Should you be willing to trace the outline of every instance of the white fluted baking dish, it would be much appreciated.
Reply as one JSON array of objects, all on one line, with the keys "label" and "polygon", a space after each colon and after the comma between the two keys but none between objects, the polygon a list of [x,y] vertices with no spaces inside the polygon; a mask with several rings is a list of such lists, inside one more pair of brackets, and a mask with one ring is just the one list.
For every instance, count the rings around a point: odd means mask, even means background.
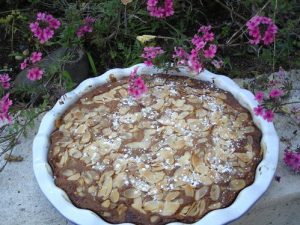
[{"label": "white fluted baking dish", "polygon": [[[61,97],[54,107],[43,118],[36,136],[33,143],[33,167],[36,178],[41,189],[47,198],[60,213],[72,222],[82,225],[100,225],[109,224],[92,211],[78,208],[73,205],[64,191],[55,185],[54,180],[50,166],[47,160],[47,156],[50,145],[50,137],[55,128],[55,121],[62,116],[64,112],[84,94],[92,90],[97,87],[110,82],[110,76],[112,75],[118,79],[129,75],[132,70],[138,65],[138,74],[153,74],[163,72],[158,69],[153,67],[148,67],[143,64],[138,64],[129,68],[121,69],[113,69],[97,77],[88,79],[82,82],[77,88]],[[256,171],[254,183],[241,191],[233,203],[228,207],[211,211],[198,221],[194,225],[217,225],[226,224],[238,218],[246,212],[263,194],[267,189],[270,184],[276,169],[278,159],[279,145],[278,137],[274,128],[273,123],[266,122],[260,117],[255,116],[253,109],[257,104],[252,93],[239,87],[234,81],[225,76],[214,74],[206,70],[196,76],[191,74],[184,68],[180,68],[179,71],[169,71],[168,74],[173,74],[185,76],[192,76],[197,79],[212,82],[219,88],[229,92],[238,100],[240,104],[249,110],[252,115],[254,123],[258,126],[262,133],[261,145],[264,153],[263,159],[258,166]],[[169,225],[178,225],[183,223],[174,222]]]}]

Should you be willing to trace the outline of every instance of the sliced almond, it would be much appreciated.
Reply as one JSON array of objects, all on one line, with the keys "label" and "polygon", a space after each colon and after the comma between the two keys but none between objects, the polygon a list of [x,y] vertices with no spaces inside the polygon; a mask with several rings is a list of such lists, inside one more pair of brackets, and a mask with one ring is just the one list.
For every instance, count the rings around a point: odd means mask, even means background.
[{"label": "sliced almond", "polygon": [[248,153],[248,152],[246,153],[236,153],[236,156],[241,160],[246,163],[252,160],[253,156],[254,155]]},{"label": "sliced almond", "polygon": [[119,189],[114,188],[116,189],[113,189],[110,195],[110,198],[113,203],[119,202],[118,201],[120,196],[118,190]]},{"label": "sliced almond", "polygon": [[75,171],[70,169],[65,169],[67,170],[63,171],[62,175],[68,177],[69,177],[73,175],[74,175]]},{"label": "sliced almond", "polygon": [[210,197],[213,201],[217,201],[219,199],[220,195],[220,187],[217,185],[213,185],[212,184],[210,193]]},{"label": "sliced almond", "polygon": [[182,166],[190,164],[191,159],[191,155],[190,152],[185,152],[183,156],[182,156],[177,160],[178,164],[180,164]]},{"label": "sliced almond", "polygon": [[82,178],[83,178],[85,183],[87,184],[91,184],[93,181],[93,177],[91,176],[92,175],[86,172],[82,172]]},{"label": "sliced almond", "polygon": [[104,212],[102,215],[105,217],[110,217],[111,215],[111,213],[109,212]]},{"label": "sliced almond", "polygon": [[101,204],[102,207],[107,208],[110,206],[110,200],[106,199],[108,200],[106,200],[103,202]]},{"label": "sliced almond", "polygon": [[207,110],[203,109],[199,109],[197,110],[196,111],[196,115],[198,118],[202,118],[206,116],[208,114]]},{"label": "sliced almond", "polygon": [[208,209],[209,208],[210,209],[217,209],[221,207],[221,203],[219,202],[217,203],[216,203],[209,205]]},{"label": "sliced almond", "polygon": [[60,152],[61,148],[59,146],[55,146],[53,149],[53,155],[55,156]]},{"label": "sliced almond", "polygon": [[194,197],[194,190],[191,185],[185,185],[184,187],[185,195],[189,197]]},{"label": "sliced almond", "polygon": [[156,172],[154,173],[149,170],[144,170],[146,171],[140,171],[141,174],[143,178],[145,178],[146,181],[152,184],[155,184],[162,180],[163,180],[163,179],[165,175],[165,173],[163,172]]},{"label": "sliced almond", "polygon": [[240,113],[237,118],[236,120],[241,121],[246,121],[248,118],[248,114],[246,113]]},{"label": "sliced almond", "polygon": [[185,142],[183,138],[176,137],[175,135],[171,135],[173,136],[170,136],[167,138],[167,142],[169,146],[173,149],[174,149],[178,150],[183,148],[185,146]]},{"label": "sliced almond", "polygon": [[193,106],[188,104],[185,104],[180,108],[184,111],[193,111],[194,109],[194,107]]},{"label": "sliced almond", "polygon": [[151,223],[155,223],[158,222],[158,221],[160,217],[155,215],[153,216],[151,216],[150,219]]},{"label": "sliced almond", "polygon": [[234,191],[238,191],[244,188],[246,185],[245,181],[241,179],[233,179],[235,180],[231,180],[230,185],[230,189]]},{"label": "sliced almond", "polygon": [[126,106],[125,107],[121,107],[119,110],[120,115],[125,115],[130,109],[130,107]]},{"label": "sliced almond", "polygon": [[169,192],[166,197],[165,200],[167,201],[171,201],[177,198],[180,194],[180,192],[178,191],[172,191],[174,192]]},{"label": "sliced almond", "polygon": [[191,207],[192,206],[187,206],[183,207],[184,208],[180,211],[180,215],[182,216],[186,216]]},{"label": "sliced almond", "polygon": [[78,150],[76,149],[78,148],[73,148],[69,150],[69,155],[74,158],[78,159],[82,157],[82,152]]},{"label": "sliced almond", "polygon": [[200,189],[196,190],[195,195],[195,200],[197,201],[204,197],[208,191],[208,187],[206,186],[201,187]]},{"label": "sliced almond", "polygon": [[123,89],[119,89],[119,92],[120,94],[123,98],[128,96],[128,93],[125,89],[121,88]]},{"label": "sliced almond", "polygon": [[130,199],[134,199],[140,196],[141,194],[142,193],[138,190],[134,188],[130,188],[130,189],[125,190],[123,194],[124,196],[125,197]]},{"label": "sliced almond", "polygon": [[80,174],[78,173],[75,174],[67,178],[67,180],[71,181],[75,181],[79,179],[80,178]]},{"label": "sliced almond", "polygon": [[200,178],[200,182],[204,185],[211,185],[212,184],[212,180],[209,176],[201,175]]},{"label": "sliced almond", "polygon": [[162,99],[157,99],[157,103],[152,106],[152,108],[154,108],[156,110],[160,110],[164,105],[164,100]]},{"label": "sliced almond", "polygon": [[127,210],[127,206],[125,204],[121,204],[117,207],[117,211],[119,215],[123,215]]},{"label": "sliced almond", "polygon": [[200,202],[201,203],[197,205],[199,206],[199,211],[198,216],[201,216],[204,212],[206,204],[205,200],[201,200]]},{"label": "sliced almond", "polygon": [[178,119],[183,119],[189,115],[190,115],[190,112],[185,111],[183,112],[178,115]]},{"label": "sliced almond", "polygon": [[179,108],[183,106],[186,101],[183,99],[179,99],[177,100],[173,100],[173,104],[177,107],[179,107]]},{"label": "sliced almond", "polygon": [[[193,154],[191,158],[192,166],[195,168],[193,169],[197,168],[201,161],[199,157],[197,156],[199,155]],[[198,170],[197,172],[199,172]]]},{"label": "sliced almond", "polygon": [[90,186],[88,189],[88,193],[90,193],[94,198],[97,194],[97,190],[96,186],[92,185],[94,186]]},{"label": "sliced almond", "polygon": [[88,131],[86,131],[83,135],[81,141],[82,144],[88,143],[91,139],[91,133]]},{"label": "sliced almond", "polygon": [[75,131],[76,134],[84,134],[86,132],[87,128],[88,127],[84,124],[80,125]]},{"label": "sliced almond", "polygon": [[164,202],[158,201],[148,201],[143,204],[143,208],[147,211],[151,211],[152,213],[156,213],[163,209],[164,204],[162,203]]},{"label": "sliced almond", "polygon": [[253,126],[249,126],[244,128],[243,127],[242,132],[247,133],[252,133],[256,130],[255,129]]},{"label": "sliced almond", "polygon": [[197,215],[199,212],[199,203],[194,202],[189,209],[189,212],[188,210],[187,215],[192,217]]},{"label": "sliced almond", "polygon": [[142,198],[140,197],[136,198],[135,197],[133,204],[131,206],[135,209],[144,214],[145,214],[147,213],[143,210],[142,205]]},{"label": "sliced almond", "polygon": [[112,178],[110,176],[106,176],[105,180],[102,187],[98,193],[98,197],[102,197],[104,200],[108,198],[112,190]]},{"label": "sliced almond", "polygon": [[180,203],[178,201],[175,201],[171,202],[165,202],[164,205],[163,210],[159,213],[163,216],[169,216],[174,215],[179,208],[180,207]]},{"label": "sliced almond", "polygon": [[68,153],[69,152],[65,151],[62,156],[61,159],[57,165],[59,168],[62,168],[67,161],[68,159]]}]

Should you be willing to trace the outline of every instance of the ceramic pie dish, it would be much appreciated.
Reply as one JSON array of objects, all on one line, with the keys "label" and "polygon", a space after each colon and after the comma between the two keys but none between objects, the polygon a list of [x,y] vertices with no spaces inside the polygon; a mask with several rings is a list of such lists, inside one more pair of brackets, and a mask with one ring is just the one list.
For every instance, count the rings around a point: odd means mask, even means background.
[{"label": "ceramic pie dish", "polygon": [[[128,76],[133,69],[138,66],[138,74],[156,74],[162,72],[152,67],[146,67],[143,63],[126,69],[113,69],[98,77],[89,79],[80,84],[75,90],[62,96],[52,110],[47,113],[43,119],[33,145],[33,161],[34,171],[38,182],[43,192],[53,205],[67,218],[77,224],[110,224],[103,220],[95,213],[89,210],[81,209],[74,206],[69,199],[66,193],[55,185],[51,168],[48,162],[47,156],[50,146],[50,140],[52,132],[56,129],[55,124],[56,120],[62,117],[66,110],[68,109],[83,95],[88,92],[111,81],[112,76],[118,79]],[[276,168],[278,155],[278,139],[273,124],[265,121],[253,115],[252,109],[255,105],[254,97],[250,92],[240,88],[230,79],[224,76],[213,74],[207,71],[205,71],[193,78],[214,83],[216,87],[228,92],[232,94],[237,101],[252,114],[253,120],[256,126],[260,129],[262,134],[261,145],[263,152],[263,158],[257,168],[253,184],[243,189],[234,201],[230,206],[222,209],[217,209],[210,212],[194,224],[225,224],[239,217],[248,210],[255,201],[265,192],[271,181]],[[176,71],[170,72],[167,74],[185,76],[193,76],[181,67],[180,72]],[[174,222],[172,224],[182,224],[184,223]]]}]

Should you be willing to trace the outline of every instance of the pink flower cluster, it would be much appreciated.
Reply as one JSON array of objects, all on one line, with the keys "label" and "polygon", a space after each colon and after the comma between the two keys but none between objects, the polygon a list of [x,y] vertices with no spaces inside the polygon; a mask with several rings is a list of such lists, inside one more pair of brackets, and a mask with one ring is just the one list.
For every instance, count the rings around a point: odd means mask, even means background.
[{"label": "pink flower cluster", "polygon": [[261,16],[255,16],[249,20],[246,24],[247,28],[248,28],[248,32],[252,39],[250,40],[250,44],[256,45],[260,43],[262,41],[264,45],[268,45],[271,44],[274,40],[278,30],[277,26],[276,26],[270,18]]},{"label": "pink flower cluster", "polygon": [[41,68],[37,67],[36,67],[29,69],[27,73],[27,78],[33,81],[38,80],[40,80],[42,77],[44,73],[44,72]]},{"label": "pink flower cluster", "polygon": [[163,6],[158,6],[159,4],[159,0],[148,0],[147,3],[147,9],[151,16],[159,18],[165,18],[173,15],[174,14],[173,1],[174,0],[164,0],[164,2]]},{"label": "pink flower cluster", "polygon": [[81,26],[80,27],[76,33],[77,37],[81,38],[82,37],[87,33],[91,33],[93,30],[93,26],[92,28],[93,23],[97,20],[94,18],[89,16],[85,18],[84,19],[84,24]]},{"label": "pink flower cluster", "polygon": [[41,44],[43,44],[53,37],[54,33],[54,31],[58,29],[60,27],[61,23],[58,19],[54,18],[51,14],[39,12],[37,15],[36,21],[32,23],[30,23],[30,27],[31,31],[35,37],[39,40]]},{"label": "pink flower cluster", "polygon": [[26,69],[29,65],[29,63],[33,63],[32,64],[39,62],[42,58],[42,53],[40,52],[33,52],[30,57],[25,59],[20,65],[21,70],[22,70]]},{"label": "pink flower cluster", "polygon": [[0,83],[4,90],[5,89],[9,89],[10,87],[10,83],[9,83],[11,79],[8,74],[4,73],[6,74],[1,74],[0,77]]},{"label": "pink flower cluster", "polygon": [[[30,57],[25,59],[20,65],[20,68],[23,70],[28,67],[30,63],[34,64],[40,61],[41,61],[42,57],[42,53],[40,52],[33,52]],[[29,69],[27,72],[27,78],[33,81],[41,79],[44,73],[43,70],[38,67],[36,67]]]},{"label": "pink flower cluster", "polygon": [[[173,59],[177,60],[177,65],[186,65],[193,71],[197,73],[201,72],[203,69],[203,57],[208,60],[210,60],[214,58],[216,54],[217,50],[217,45],[210,43],[214,41],[214,34],[211,30],[211,26],[201,26],[191,41],[193,45],[193,49],[192,49],[190,54],[187,53],[184,49],[180,47],[176,47],[175,49],[175,53],[173,55]],[[220,61],[215,61],[216,67],[220,67],[222,62]]]},{"label": "pink flower cluster", "polygon": [[[272,122],[274,118],[274,113],[273,111],[269,109],[265,109],[262,104],[265,98],[264,92],[260,91],[258,91],[255,95],[255,100],[256,100],[261,104],[254,108],[254,111],[257,116],[261,116],[266,120],[269,122]],[[283,90],[274,88],[270,91],[269,96],[270,99],[275,100],[279,98],[284,95],[284,91]]]},{"label": "pink flower cluster", "polygon": [[144,63],[148,66],[152,66],[153,64],[153,60],[159,55],[163,54],[164,52],[164,50],[160,47],[145,47],[144,50],[143,54],[140,56],[145,59]]},{"label": "pink flower cluster", "polygon": [[283,159],[286,165],[290,167],[290,168],[296,172],[300,172],[300,152],[298,151],[291,151],[287,149],[286,149],[284,153],[284,159]]},{"label": "pink flower cluster", "polygon": [[148,89],[143,80],[142,77],[138,76],[137,73],[138,67],[137,67],[131,72],[129,80],[128,93],[134,97],[138,99],[139,98],[145,93],[146,93]]},{"label": "pink flower cluster", "polygon": [[9,98],[9,93],[5,94],[7,95],[4,95],[0,101],[0,120],[4,122],[5,120],[11,124],[12,123],[12,119],[8,112],[9,112],[9,109],[12,104],[12,102]]}]

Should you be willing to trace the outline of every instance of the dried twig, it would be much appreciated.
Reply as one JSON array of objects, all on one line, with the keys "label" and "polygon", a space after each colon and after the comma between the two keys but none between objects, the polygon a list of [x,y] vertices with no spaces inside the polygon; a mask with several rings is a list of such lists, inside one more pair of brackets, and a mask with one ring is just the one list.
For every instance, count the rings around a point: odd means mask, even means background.
[{"label": "dried twig", "polygon": [[[275,66],[276,50],[276,37],[274,39],[273,50],[273,54],[272,65],[272,69],[274,73],[275,70]],[[276,21],[276,17],[277,7],[277,2],[278,4],[277,0],[275,0],[275,5],[273,18],[275,24]]]},{"label": "dried twig", "polygon": [[225,4],[219,1],[220,0],[215,0],[215,2],[216,2],[221,5],[221,6],[229,11],[233,14],[234,14],[240,18],[241,19],[245,21],[247,21],[247,19],[238,13],[234,11],[234,10],[230,8]]}]

